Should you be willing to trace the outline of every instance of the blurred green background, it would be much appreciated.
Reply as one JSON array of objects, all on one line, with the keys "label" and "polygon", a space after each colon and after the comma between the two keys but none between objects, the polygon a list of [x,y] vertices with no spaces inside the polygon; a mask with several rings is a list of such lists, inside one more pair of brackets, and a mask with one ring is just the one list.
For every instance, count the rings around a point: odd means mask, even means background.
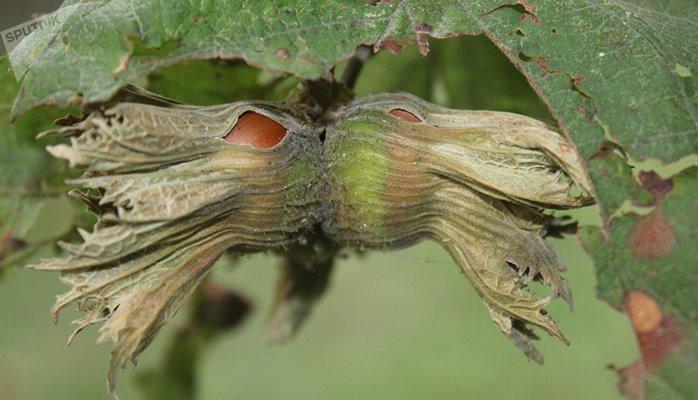
[{"label": "blurred green background", "polygon": [[[618,399],[615,374],[606,368],[608,363],[626,364],[637,358],[635,339],[626,317],[595,298],[593,267],[574,237],[549,240],[569,270],[566,276],[573,290],[576,308],[572,314],[560,301],[549,308],[572,343],[570,348],[545,335],[538,344],[547,359],[543,367],[531,363],[496,330],[484,306],[447,254],[434,243],[426,242],[412,248],[386,253],[372,252],[363,257],[351,256],[339,262],[329,290],[295,340],[283,346],[267,346],[261,336],[265,315],[272,298],[278,260],[266,255],[246,257],[231,269],[229,259],[222,259],[214,269],[213,280],[254,300],[254,312],[239,329],[220,335],[207,349],[197,374],[199,399],[514,399]],[[33,399],[109,399],[105,384],[109,345],[95,345],[96,329],[88,329],[68,349],[65,344],[75,312],[64,312],[57,327],[51,324],[49,312],[54,296],[64,290],[56,275],[15,268],[6,272],[0,281],[0,400]],[[469,37],[432,42],[429,57],[423,57],[410,47],[395,55],[384,50],[368,62],[356,88],[359,96],[374,92],[402,90],[450,107],[515,111],[552,122],[552,118],[518,71],[483,37]],[[188,62],[157,72],[146,83],[152,90],[188,102],[202,104],[248,98],[281,98],[297,84],[293,79],[270,76],[234,62]],[[30,235],[37,243],[50,232],[70,228],[74,206],[59,198],[43,205]],[[155,368],[174,331],[186,316],[186,310],[170,323],[140,358],[136,373]],[[130,369],[120,376],[117,391],[122,399],[142,398]],[[582,224],[598,224],[593,208],[574,213]],[[37,257],[50,255],[53,250],[45,248]],[[14,15],[24,15],[19,4]],[[3,29],[13,25],[3,19]]]},{"label": "blurred green background", "polygon": [[[635,340],[626,318],[595,298],[592,268],[586,256],[573,238],[551,242],[569,268],[568,277],[576,300],[573,314],[558,302],[549,308],[572,343],[570,348],[545,335],[539,344],[547,360],[543,367],[531,363],[496,330],[480,300],[437,244],[426,243],[399,252],[373,253],[362,259],[353,258],[340,262],[329,291],[294,341],[282,346],[266,346],[261,335],[266,310],[270,302],[275,280],[275,259],[261,255],[246,259],[233,272],[218,264],[213,277],[226,286],[240,290],[256,302],[253,315],[239,330],[224,335],[208,349],[198,373],[200,399],[521,399],[618,399],[615,374],[604,367],[611,361],[626,364],[636,358]],[[96,334],[94,328],[80,335],[69,349],[65,345],[72,313],[65,313],[57,327],[52,326],[48,312],[54,295],[64,289],[53,274],[18,270],[3,279],[0,289],[0,399],[107,399],[105,380],[109,345],[95,345]],[[136,372],[155,365],[178,321],[173,321],[140,358]],[[140,399],[129,369],[120,377],[117,389],[122,399]]]}]

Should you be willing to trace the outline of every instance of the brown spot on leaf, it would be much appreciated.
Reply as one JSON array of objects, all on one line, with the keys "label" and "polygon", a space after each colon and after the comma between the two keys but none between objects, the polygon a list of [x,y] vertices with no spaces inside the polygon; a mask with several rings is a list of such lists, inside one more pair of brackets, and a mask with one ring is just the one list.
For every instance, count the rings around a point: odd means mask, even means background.
[{"label": "brown spot on leaf", "polygon": [[575,104],[575,108],[583,115],[588,122],[593,123],[597,123],[594,112],[583,105],[581,104]]},{"label": "brown spot on leaf", "polygon": [[429,46],[429,40],[428,42],[429,35],[427,34],[421,33],[417,33],[416,40],[417,45],[420,53],[424,56],[426,56],[429,52],[430,47]]},{"label": "brown spot on leaf", "polygon": [[291,54],[288,49],[284,48],[280,48],[275,51],[276,56],[284,60],[289,59],[291,56]]},{"label": "brown spot on leaf", "polygon": [[612,154],[616,145],[611,142],[605,139],[600,145],[597,151],[589,157],[589,161],[596,159],[602,159],[606,158]]},{"label": "brown spot on leaf", "polygon": [[118,78],[119,75],[127,70],[127,65],[131,58],[132,54],[133,53],[129,52],[120,57],[118,66],[111,73],[114,78]]},{"label": "brown spot on leaf", "polygon": [[230,132],[225,136],[225,140],[232,143],[251,145],[256,148],[270,148],[275,146],[282,141],[288,131],[284,126],[271,118],[251,111],[248,111],[239,116],[236,124]]},{"label": "brown spot on leaf", "polygon": [[655,171],[641,171],[638,176],[639,181],[641,186],[650,192],[653,196],[657,205],[661,202],[668,192],[669,193],[673,188],[673,181],[670,179],[662,179]]},{"label": "brown spot on leaf", "polygon": [[660,258],[668,254],[673,248],[676,242],[674,229],[671,226],[664,218],[657,207],[649,214],[641,218],[636,224],[630,237],[630,245],[632,250],[638,255],[645,259],[653,259]]},{"label": "brown spot on leaf", "polygon": [[522,13],[519,18],[521,22],[530,22],[536,25],[540,25],[541,21],[534,13],[537,6],[534,4],[526,0],[518,0],[517,3],[524,7],[525,12]]},{"label": "brown spot on leaf", "polygon": [[662,313],[660,307],[654,299],[640,291],[631,291],[626,294],[626,308],[634,329],[639,333],[646,333],[652,331],[658,327],[662,319]]},{"label": "brown spot on leaf", "polygon": [[633,290],[626,293],[623,309],[627,312],[633,325],[640,349],[643,364],[650,373],[656,370],[672,351],[684,343],[684,336],[682,328],[674,316],[664,314],[659,303],[647,293],[637,290]]},{"label": "brown spot on leaf", "polygon": [[618,386],[620,393],[624,395],[631,400],[644,400],[644,382],[648,375],[648,373],[641,361],[639,360],[625,367],[620,368],[614,365],[609,365],[609,369],[613,370],[618,374],[619,378]]},{"label": "brown spot on leaf", "polygon": [[585,82],[586,78],[587,77],[583,74],[579,74],[575,75],[572,75],[571,80],[571,81],[574,86],[578,86]]},{"label": "brown spot on leaf", "polygon": [[535,15],[528,13],[522,13],[518,19],[522,22],[529,22],[535,25],[540,25],[541,21]]},{"label": "brown spot on leaf", "polygon": [[653,259],[662,257],[668,254],[673,248],[676,242],[676,237],[674,229],[662,215],[660,206],[664,198],[673,188],[673,181],[670,179],[662,179],[655,171],[641,171],[638,176],[639,183],[645,189],[650,192],[654,199],[655,209],[649,214],[641,218],[636,224],[630,237],[630,245],[634,252],[645,259]]},{"label": "brown spot on leaf", "polygon": [[579,75],[569,74],[570,84],[570,90],[577,92],[581,96],[587,99],[591,99],[591,96],[580,86],[587,78],[583,75]]},{"label": "brown spot on leaf", "polygon": [[628,313],[636,335],[641,355],[641,359],[626,367],[620,368],[613,366],[609,367],[618,373],[620,378],[619,387],[621,393],[634,400],[640,400],[645,398],[645,392],[644,388],[646,378],[653,372],[679,347],[684,343],[684,337],[683,330],[675,317],[663,314],[660,306],[657,301],[645,292],[634,290],[626,293],[623,309]]},{"label": "brown spot on leaf", "polygon": [[675,317],[671,316],[665,316],[656,328],[648,332],[636,332],[643,361],[647,369],[651,372],[656,370],[674,350],[684,342],[684,336],[681,327]]},{"label": "brown spot on leaf", "polygon": [[377,52],[380,48],[384,48],[391,52],[391,53],[396,54],[400,52],[404,47],[402,44],[400,44],[394,40],[390,39],[385,39],[379,44],[375,50]]},{"label": "brown spot on leaf", "polygon": [[421,54],[424,55],[428,54],[429,50],[429,44],[428,40],[431,33],[433,29],[430,25],[422,22],[417,22],[412,24],[412,27],[415,32],[416,36],[416,43]]},{"label": "brown spot on leaf", "polygon": [[413,26],[414,30],[418,33],[425,33],[430,34],[433,30],[433,29],[429,24],[418,22],[420,23],[415,23]]},{"label": "brown spot on leaf", "polygon": [[526,11],[530,12],[528,13],[533,13],[537,7],[537,5],[526,0],[518,0],[517,3],[522,5]]},{"label": "brown spot on leaf", "polygon": [[542,69],[547,72],[550,72],[550,65],[548,60],[542,57],[535,60],[535,64]]}]

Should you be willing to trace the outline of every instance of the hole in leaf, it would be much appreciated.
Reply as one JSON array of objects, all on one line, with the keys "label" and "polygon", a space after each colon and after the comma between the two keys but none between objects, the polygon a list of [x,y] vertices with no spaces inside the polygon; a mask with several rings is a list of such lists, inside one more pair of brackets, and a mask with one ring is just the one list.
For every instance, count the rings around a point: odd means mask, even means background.
[{"label": "hole in leaf", "polygon": [[391,115],[402,120],[410,122],[419,123],[423,121],[418,117],[412,113],[406,110],[402,109],[394,109],[389,112],[390,116]]},{"label": "hole in leaf", "polygon": [[239,116],[236,124],[230,132],[225,136],[225,140],[232,143],[251,145],[256,148],[270,148],[275,146],[281,142],[287,133],[287,129],[282,125],[276,121],[266,116],[250,111],[248,111]]},{"label": "hole in leaf", "polygon": [[519,52],[517,56],[518,56],[519,59],[525,62],[529,62],[532,61],[532,58],[524,53],[523,52]]}]

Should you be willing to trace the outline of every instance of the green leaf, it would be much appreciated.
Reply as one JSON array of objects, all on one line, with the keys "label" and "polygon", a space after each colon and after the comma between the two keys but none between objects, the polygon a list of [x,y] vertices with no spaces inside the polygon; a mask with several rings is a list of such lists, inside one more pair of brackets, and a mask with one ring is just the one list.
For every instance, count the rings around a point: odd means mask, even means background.
[{"label": "green leaf", "polygon": [[13,123],[10,119],[11,100],[19,86],[10,72],[6,58],[0,58],[0,268],[19,263],[43,247],[54,243],[56,239],[66,235],[73,225],[73,206],[67,200],[62,179],[66,174],[66,166],[48,155],[41,144],[34,140],[35,133],[51,126],[54,119],[63,113],[45,108],[34,110]]},{"label": "green leaf", "polygon": [[[12,54],[16,64],[28,67],[15,107],[16,113],[46,102],[66,105],[71,97],[77,94],[82,101],[92,102],[107,99],[126,83],[137,83],[141,78],[163,66],[188,59],[241,58],[249,64],[275,72],[288,72],[303,78],[315,78],[323,75],[338,62],[349,57],[358,43],[376,43],[389,36],[403,41],[415,39],[423,23],[436,27],[431,34],[442,37],[453,32],[475,33],[475,27],[463,13],[456,12],[458,4],[431,0],[417,5],[388,3],[372,6],[365,2],[314,0],[310,1],[256,2],[237,0],[213,2],[200,0],[172,3],[164,7],[160,1],[117,0],[108,2],[96,1],[66,1],[63,6],[76,7],[55,36],[53,30],[39,30],[22,41]],[[51,80],[43,79],[50,74]]]},{"label": "green leaf", "polygon": [[698,30],[695,22],[698,8],[689,1],[625,3],[588,2],[588,7],[581,7],[578,1],[538,1],[534,4],[519,0],[515,6],[502,7],[493,11],[485,2],[473,2],[470,14],[476,17],[484,31],[522,71],[550,107],[562,130],[572,138],[584,158],[589,159],[588,170],[596,187],[596,195],[604,215],[611,215],[624,200],[633,195],[631,185],[620,185],[616,183],[628,180],[628,175],[612,157],[591,157],[610,146],[618,149],[632,160],[659,159],[666,164],[695,153],[697,146],[698,120],[696,78],[676,71],[677,63],[689,70],[698,70]]},{"label": "green leaf", "polygon": [[698,207],[698,168],[693,167],[665,180],[650,172],[642,172],[640,178],[643,188],[653,196],[654,204],[642,214],[634,212],[614,220],[606,235],[600,228],[587,227],[580,233],[584,246],[594,259],[598,277],[598,293],[604,300],[628,313],[635,329],[643,359],[618,371],[623,376],[621,390],[632,397],[653,398],[698,398],[698,385],[695,379],[698,338],[698,296],[698,253],[694,250],[698,235],[694,222],[695,211]]},{"label": "green leaf", "polygon": [[175,99],[181,102],[196,105],[212,105],[252,99],[282,100],[298,85],[298,80],[292,77],[276,76],[247,66],[240,62],[220,60],[192,60],[175,64],[161,69],[148,76],[148,89],[163,96]]},{"label": "green leaf", "polygon": [[355,88],[357,97],[383,92],[406,91],[423,99],[453,108],[464,109],[484,109],[515,112],[551,122],[554,120],[545,105],[533,92],[525,78],[507,58],[483,35],[477,36],[464,36],[447,40],[438,40],[431,42],[428,57],[422,56],[416,47],[407,47],[396,54],[386,51],[379,52],[365,66]]}]

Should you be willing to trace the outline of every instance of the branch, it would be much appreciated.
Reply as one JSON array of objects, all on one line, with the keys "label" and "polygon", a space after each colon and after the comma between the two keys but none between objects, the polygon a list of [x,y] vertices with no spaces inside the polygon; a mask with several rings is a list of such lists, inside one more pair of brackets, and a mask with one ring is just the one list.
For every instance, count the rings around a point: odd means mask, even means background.
[{"label": "branch", "polygon": [[342,75],[340,82],[344,84],[348,89],[353,90],[356,82],[365,62],[374,54],[371,46],[361,45],[356,48],[354,55],[349,60],[347,66]]}]

